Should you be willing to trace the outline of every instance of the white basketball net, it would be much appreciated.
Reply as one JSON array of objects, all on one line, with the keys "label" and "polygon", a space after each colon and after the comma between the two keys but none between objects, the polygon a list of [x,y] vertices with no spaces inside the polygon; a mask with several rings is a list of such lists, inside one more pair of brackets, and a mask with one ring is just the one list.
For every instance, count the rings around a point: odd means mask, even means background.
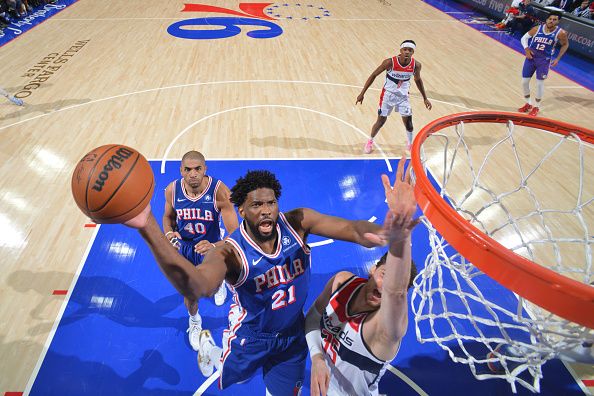
[{"label": "white basketball net", "polygon": [[[421,147],[421,157],[426,173],[430,172],[441,186],[441,196],[448,201],[457,212],[486,234],[511,250],[541,265],[545,265],[559,273],[587,284],[593,283],[592,252],[594,222],[593,147],[574,136],[564,137],[528,127],[520,133],[510,121],[506,126],[499,124],[499,136],[477,137],[465,132],[464,124],[430,135]],[[435,342],[448,353],[453,361],[468,364],[476,379],[498,378],[507,380],[515,394],[517,383],[534,392],[539,392],[539,382],[542,377],[541,365],[558,356],[580,361],[591,359],[591,349],[586,343],[594,341],[594,331],[563,319],[525,300],[499,285],[454,251],[425,217],[423,222],[428,229],[431,252],[426,259],[425,266],[415,280],[411,304],[415,317],[417,338],[421,342]],[[553,208],[549,202],[551,197],[568,184],[554,184],[542,189],[554,166],[563,166],[563,177],[572,179],[571,198]],[[520,155],[522,147],[529,148],[530,142],[534,146],[544,146],[538,160],[527,161]],[[493,188],[495,177],[506,170],[505,180],[515,183],[504,191]],[[492,124],[467,124],[466,129],[498,127]],[[503,153],[506,160],[504,167],[494,159]],[[465,181],[455,180],[462,174]],[[560,226],[570,221],[571,227]],[[494,373],[488,365],[498,369]],[[534,133],[526,137],[527,130]],[[496,350],[499,344],[506,345]]]}]

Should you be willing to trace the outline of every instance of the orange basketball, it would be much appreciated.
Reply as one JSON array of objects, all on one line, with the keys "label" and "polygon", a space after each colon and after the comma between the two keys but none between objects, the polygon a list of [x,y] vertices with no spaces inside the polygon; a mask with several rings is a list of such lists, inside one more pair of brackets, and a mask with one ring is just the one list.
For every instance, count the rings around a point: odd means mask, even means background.
[{"label": "orange basketball", "polygon": [[77,205],[84,213],[97,223],[122,223],[136,216],[149,204],[154,188],[154,177],[150,165],[143,155],[131,148],[123,145],[112,144],[99,147],[86,154],[77,165],[72,176],[71,186],[73,195]]}]

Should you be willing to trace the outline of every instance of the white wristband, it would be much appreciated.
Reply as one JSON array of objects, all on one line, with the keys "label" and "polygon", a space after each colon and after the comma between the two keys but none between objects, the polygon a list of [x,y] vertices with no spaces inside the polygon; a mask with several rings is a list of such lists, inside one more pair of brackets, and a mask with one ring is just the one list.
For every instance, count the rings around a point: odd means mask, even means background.
[{"label": "white wristband", "polygon": [[169,234],[171,234],[175,233],[172,231],[170,231],[166,233],[165,234],[166,238]]},{"label": "white wristband", "polygon": [[321,347],[321,339],[322,341],[320,326],[320,321],[322,316],[317,310],[314,303],[310,308],[307,313],[305,321],[306,343],[307,341],[310,357],[312,357],[317,354],[323,354],[323,351]]}]

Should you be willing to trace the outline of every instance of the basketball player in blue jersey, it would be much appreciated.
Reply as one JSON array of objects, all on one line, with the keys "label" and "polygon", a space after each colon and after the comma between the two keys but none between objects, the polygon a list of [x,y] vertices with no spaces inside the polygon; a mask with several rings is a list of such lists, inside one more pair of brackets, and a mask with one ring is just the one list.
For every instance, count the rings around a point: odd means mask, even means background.
[{"label": "basketball player in blue jersey", "polygon": [[[544,24],[534,27],[523,36],[521,40],[522,45],[525,50],[526,59],[525,59],[522,71],[522,84],[524,96],[526,101],[525,105],[518,109],[519,112],[527,113],[531,116],[535,116],[539,114],[540,105],[544,92],[544,81],[548,75],[550,67],[555,67],[568,48],[569,44],[566,32],[558,26],[562,13],[554,11],[550,13]],[[530,80],[536,72],[536,86],[535,103],[531,102]],[[554,60],[551,61],[557,41],[562,45],[557,56]]]},{"label": "basketball player in blue jersey", "polygon": [[408,313],[407,294],[417,271],[411,260],[411,232],[418,220],[413,219],[416,209],[416,203],[410,179],[410,168],[403,178],[404,161],[399,161],[394,189],[397,193],[397,201],[387,176],[382,176],[390,210],[384,224],[388,224],[389,251],[371,268],[369,279],[360,278],[349,272],[340,272],[330,279],[323,291],[308,311],[306,319],[306,337],[312,362],[311,373],[311,396],[378,395],[378,384],[388,365],[395,357],[407,328]]},{"label": "basketball player in blue jersey", "polygon": [[[244,219],[238,229],[227,238],[226,243],[211,250],[200,266],[194,267],[174,249],[160,231],[149,206],[139,215],[125,224],[137,228],[151,249],[159,266],[179,292],[190,300],[211,295],[225,279],[236,291],[229,316],[229,327],[224,334],[224,350],[216,347],[208,329],[201,332],[199,366],[204,375],[211,374],[214,366],[221,371],[219,385],[222,389],[249,379],[262,367],[267,395],[297,395],[303,383],[307,350],[305,338],[303,309],[310,283],[310,253],[306,241],[309,234],[357,243],[367,247],[387,244],[384,227],[366,221],[353,221],[322,214],[306,207],[279,213],[278,200],[281,194],[281,186],[275,176],[267,171],[250,171],[232,187],[231,199]],[[389,195],[399,192],[390,190]]]},{"label": "basketball player in blue jersey", "polygon": [[[205,174],[207,169],[204,156],[196,151],[190,151],[183,155],[180,170],[182,178],[171,182],[165,190],[165,207],[163,219],[163,228],[165,235],[184,257],[196,266],[203,261],[204,255],[218,244],[222,244],[219,218],[222,217],[226,230],[231,234],[238,226],[238,220],[232,204],[229,199],[230,192],[227,186],[219,180]],[[184,302],[189,312],[189,322],[188,335],[191,346],[197,351],[199,347],[199,336],[202,329],[202,320],[198,311],[198,301],[185,298]],[[221,306],[226,298],[227,290],[223,281],[214,296],[215,304]]]},{"label": "basketball player in blue jersey", "polygon": [[396,108],[400,114],[407,132],[407,148],[410,152],[413,139],[414,131],[412,119],[412,110],[409,99],[410,80],[414,77],[414,81],[422,96],[426,109],[431,110],[432,105],[427,97],[421,75],[421,63],[413,58],[416,47],[414,40],[406,40],[401,43],[399,54],[382,62],[372,73],[367,80],[361,92],[357,98],[356,103],[363,103],[364,95],[375,79],[381,73],[386,72],[386,79],[380,97],[377,120],[372,127],[370,138],[364,146],[364,151],[367,155],[372,152],[374,139],[392,111]]}]

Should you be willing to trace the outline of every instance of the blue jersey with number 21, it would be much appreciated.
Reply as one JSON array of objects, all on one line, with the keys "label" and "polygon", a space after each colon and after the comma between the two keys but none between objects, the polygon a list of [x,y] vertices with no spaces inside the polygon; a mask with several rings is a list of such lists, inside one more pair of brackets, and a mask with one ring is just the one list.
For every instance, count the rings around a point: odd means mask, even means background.
[{"label": "blue jersey with number 21", "polygon": [[277,225],[277,234],[276,251],[272,254],[266,254],[260,248],[250,237],[245,230],[246,225],[245,220],[237,230],[228,237],[226,242],[231,244],[239,253],[241,257],[242,270],[238,280],[233,286],[237,292],[240,308],[240,319],[234,328],[240,333],[243,328],[252,332],[277,333],[287,329],[303,318],[302,310],[306,300],[309,287],[310,275],[310,250],[297,233],[289,224],[283,214],[279,213]]}]

